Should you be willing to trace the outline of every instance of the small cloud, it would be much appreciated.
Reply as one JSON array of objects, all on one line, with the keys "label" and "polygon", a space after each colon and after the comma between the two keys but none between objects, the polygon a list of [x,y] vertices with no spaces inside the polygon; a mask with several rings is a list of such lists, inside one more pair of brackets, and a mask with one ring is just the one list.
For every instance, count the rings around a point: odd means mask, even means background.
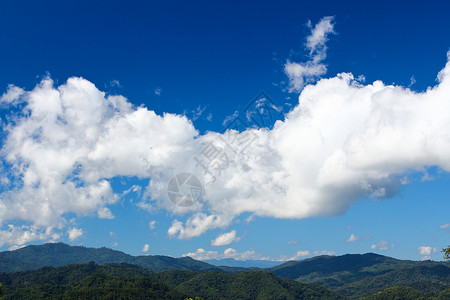
[{"label": "small cloud", "polygon": [[110,86],[115,87],[122,87],[119,81],[120,80],[113,80],[110,82]]},{"label": "small cloud", "polygon": [[236,237],[236,230],[235,230],[230,231],[230,232],[219,235],[216,239],[211,241],[211,245],[214,246],[222,246],[227,245],[231,243],[239,241],[241,239],[240,237]]},{"label": "small cloud", "polygon": [[408,87],[409,87],[413,86],[416,82],[415,76],[413,76],[415,75],[411,76],[410,81],[410,83]]},{"label": "small cloud", "polygon": [[423,256],[421,259],[422,261],[431,260],[431,257],[429,256]]},{"label": "small cloud", "polygon": [[6,93],[3,94],[0,98],[0,104],[11,104],[16,105],[22,101],[21,99],[24,94],[26,94],[26,92],[21,88],[17,87],[13,85],[9,85]]},{"label": "small cloud", "polygon": [[[371,249],[375,250],[379,250],[383,251],[388,250],[388,245],[387,241],[383,240],[382,239],[379,243],[371,245]],[[393,249],[393,244],[392,247]]]},{"label": "small cloud", "polygon": [[337,254],[333,251],[323,250],[320,251],[315,251],[312,253],[316,256],[319,256],[324,255],[333,256]]},{"label": "small cloud", "polygon": [[345,241],[350,242],[354,242],[360,240],[366,240],[371,238],[368,236],[357,236],[353,234],[351,234],[349,238]]},{"label": "small cloud", "polygon": [[310,251],[306,250],[302,251],[297,251],[295,256],[292,257],[287,260],[296,260],[303,257],[309,256],[311,255]]},{"label": "small cloud", "polygon": [[200,104],[196,109],[192,111],[192,121],[196,121],[201,116],[206,109],[207,107],[208,106],[202,107]]},{"label": "small cloud", "polygon": [[429,246],[422,246],[418,247],[418,252],[422,255],[428,255],[432,254],[437,253],[437,248],[433,248]]},{"label": "small cloud", "polygon": [[445,229],[450,227],[450,223],[446,223],[448,224],[441,225],[440,228],[441,229]]},{"label": "small cloud", "polygon": [[158,96],[161,95],[162,91],[162,89],[160,88],[155,88],[154,90],[154,94]]},{"label": "small cloud", "polygon": [[210,112],[206,118],[207,120],[211,122],[213,118],[212,112],[211,114]]},{"label": "small cloud", "polygon": [[142,252],[148,252],[149,248],[149,244],[145,244],[142,249]]},{"label": "small cloud", "polygon": [[154,220],[153,220],[149,222],[149,228],[150,230],[154,230],[156,226],[156,223],[158,223]]},{"label": "small cloud", "polygon": [[111,238],[112,237],[116,236],[116,234],[115,233],[111,231],[109,234]]},{"label": "small cloud", "polygon": [[253,215],[251,215],[247,217],[245,221],[247,222],[245,223],[249,223],[255,220],[255,216]]},{"label": "small cloud", "polygon": [[228,116],[223,120],[222,125],[225,126],[232,120],[233,120],[239,116],[239,111],[235,111],[233,114]]},{"label": "small cloud", "polygon": [[284,71],[289,78],[289,92],[300,92],[306,84],[313,82],[319,78],[327,72],[327,66],[321,62],[326,58],[326,53],[327,49],[326,44],[328,40],[328,35],[334,33],[334,17],[329,16],[323,18],[313,27],[310,21],[307,24],[311,30],[311,34],[307,37],[306,48],[309,52],[310,59],[307,62],[301,63],[292,62],[288,60],[285,65]]},{"label": "small cloud", "polygon": [[181,255],[184,257],[188,256],[194,259],[198,260],[202,260],[221,259],[232,258],[236,260],[270,260],[270,257],[265,257],[259,254],[255,253],[255,251],[250,251],[240,252],[232,248],[227,248],[223,253],[219,253],[216,251],[207,251],[201,248],[199,248],[194,252]]},{"label": "small cloud", "polygon": [[80,228],[81,229],[76,228],[72,228],[67,231],[69,238],[70,241],[74,241],[80,238],[83,234],[83,230]]},{"label": "small cloud", "polygon": [[114,215],[112,213],[109,208],[105,207],[101,208],[97,211],[97,213],[99,218],[104,219],[114,219]]},{"label": "small cloud", "polygon": [[298,243],[298,241],[292,240],[293,241],[289,241],[288,244],[289,245],[297,245]]},{"label": "small cloud", "polygon": [[114,242],[112,245],[113,247],[117,247],[118,246],[118,242]]}]

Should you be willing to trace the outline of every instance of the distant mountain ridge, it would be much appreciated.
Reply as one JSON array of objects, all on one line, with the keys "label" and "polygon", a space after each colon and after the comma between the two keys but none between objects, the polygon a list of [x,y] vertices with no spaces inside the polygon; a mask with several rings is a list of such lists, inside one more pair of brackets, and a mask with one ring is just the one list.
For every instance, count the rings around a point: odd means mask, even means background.
[{"label": "distant mountain ridge", "polygon": [[349,254],[341,256],[320,256],[300,261],[292,261],[267,269],[269,271],[280,277],[292,279],[306,283],[314,283],[328,288],[348,298],[357,299],[383,290],[390,287],[399,286],[409,287],[427,293],[438,293],[450,288],[450,262],[416,261],[400,260],[372,253],[365,254]]},{"label": "distant mountain ridge", "polygon": [[[300,283],[320,285],[337,293],[349,299],[360,299],[383,291],[387,294],[395,293],[400,294],[413,293],[417,291],[425,297],[448,294],[450,287],[450,262],[416,261],[400,260],[372,253],[365,254],[348,254],[340,256],[320,256],[298,261],[290,261],[265,269],[254,278],[252,273],[246,273],[257,283],[268,281],[283,294],[290,295],[295,292],[289,288],[282,293],[283,285],[292,286],[288,281],[276,281],[267,274],[271,273],[281,278],[294,280]],[[83,264],[91,261],[101,265],[107,263],[125,264],[131,268],[141,268],[153,274],[155,278],[171,288],[180,288],[185,295],[197,290],[206,295],[216,295],[214,291],[192,289],[198,282],[214,280],[228,282],[228,287],[233,289],[240,288],[237,279],[240,273],[249,271],[249,268],[224,266],[216,266],[187,257],[177,258],[157,255],[141,256],[132,256],[119,251],[106,248],[88,248],[80,246],[71,246],[61,243],[35,246],[28,246],[17,250],[0,252],[0,274],[20,271],[35,270],[45,266],[57,267],[75,264]],[[126,281],[130,289],[135,289],[140,283]],[[100,279],[110,281],[117,283],[115,279]],[[214,263],[221,264],[224,262],[219,260]],[[228,273],[238,273],[235,277]],[[266,290],[260,290],[261,293],[265,295]],[[230,264],[237,262],[229,260]]]},{"label": "distant mountain ridge", "polygon": [[33,245],[12,251],[8,251],[0,252],[0,272],[10,272],[31,270],[46,266],[57,267],[72,264],[86,263],[92,261],[98,264],[111,263],[125,263],[132,264],[144,267],[155,272],[171,270],[188,270],[211,271],[235,271],[231,268],[221,268],[199,261],[193,259],[189,257],[175,258],[167,256],[154,255],[144,256],[132,256],[119,251],[106,248],[89,248],[81,246],[72,246],[62,243],[48,243],[41,245]]}]

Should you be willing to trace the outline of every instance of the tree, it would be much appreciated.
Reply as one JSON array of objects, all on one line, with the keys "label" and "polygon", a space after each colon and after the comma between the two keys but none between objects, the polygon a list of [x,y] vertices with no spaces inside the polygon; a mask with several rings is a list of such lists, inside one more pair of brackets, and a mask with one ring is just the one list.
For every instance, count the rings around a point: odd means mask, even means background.
[{"label": "tree", "polygon": [[449,259],[450,261],[450,246],[448,246],[448,247],[442,250],[442,251],[444,254],[444,259]]}]

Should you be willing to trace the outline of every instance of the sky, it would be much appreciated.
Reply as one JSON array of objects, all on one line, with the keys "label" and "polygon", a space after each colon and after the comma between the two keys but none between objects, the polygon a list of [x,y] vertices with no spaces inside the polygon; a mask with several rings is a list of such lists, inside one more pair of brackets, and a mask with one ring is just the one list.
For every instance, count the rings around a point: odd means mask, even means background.
[{"label": "sky", "polygon": [[441,249],[450,244],[450,38],[449,3],[424,1],[362,3],[358,1],[261,1],[257,3],[196,1],[22,1],[0,0],[0,250],[14,250],[26,245],[59,242],[90,247],[108,247],[134,255],[190,256],[197,259],[258,259],[282,261],[303,259],[323,254],[337,255],[372,252],[401,259],[422,260],[442,260]]}]

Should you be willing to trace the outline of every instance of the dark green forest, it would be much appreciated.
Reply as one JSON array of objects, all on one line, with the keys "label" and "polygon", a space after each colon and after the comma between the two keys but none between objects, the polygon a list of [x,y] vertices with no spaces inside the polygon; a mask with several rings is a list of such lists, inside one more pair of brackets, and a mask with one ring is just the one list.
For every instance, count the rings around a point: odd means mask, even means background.
[{"label": "dark green forest", "polygon": [[188,257],[182,258],[175,258],[164,256],[131,256],[119,251],[103,248],[98,249],[81,247],[74,247],[59,243],[25,247],[19,250],[0,252],[0,276],[2,299],[186,299],[200,297],[204,299],[450,299],[450,262],[416,261],[399,260],[371,253],[361,255],[321,256],[299,261],[290,261],[268,269],[251,269],[227,267],[217,267]]},{"label": "dark green forest", "polygon": [[92,262],[86,264],[72,265],[57,268],[51,267],[44,267],[37,270],[9,273],[1,273],[0,280],[3,284],[3,299],[182,299],[200,297],[207,299],[341,299],[339,295],[325,288],[312,284],[305,284],[292,280],[280,278],[267,271],[246,271],[238,273],[228,273],[216,271],[189,271],[183,270],[159,272],[153,272],[141,267],[127,264],[109,264],[99,265]]}]

